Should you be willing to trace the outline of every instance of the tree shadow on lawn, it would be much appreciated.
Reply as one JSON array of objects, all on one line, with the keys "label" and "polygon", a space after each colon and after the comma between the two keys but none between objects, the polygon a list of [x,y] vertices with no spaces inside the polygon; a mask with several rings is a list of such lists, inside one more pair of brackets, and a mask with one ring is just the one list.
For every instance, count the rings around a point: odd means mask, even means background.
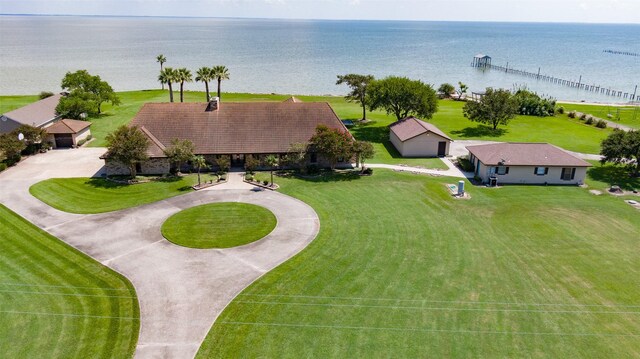
[{"label": "tree shadow on lawn", "polygon": [[357,125],[349,130],[358,140],[361,140],[376,143],[386,143],[389,139],[389,128],[386,126],[373,126],[374,122],[370,123],[361,125]]},{"label": "tree shadow on lawn", "polygon": [[457,130],[451,131],[451,134],[466,138],[469,137],[499,137],[505,135],[508,131],[502,128],[498,128],[494,130],[491,126],[483,125],[479,125],[475,127],[467,127],[461,130]]},{"label": "tree shadow on lawn", "polygon": [[630,191],[633,190],[640,189],[640,177],[633,177],[628,169],[621,165],[605,164],[607,165],[597,165],[589,169],[587,173],[593,180],[606,183],[610,186],[614,185],[618,185],[621,189]]}]

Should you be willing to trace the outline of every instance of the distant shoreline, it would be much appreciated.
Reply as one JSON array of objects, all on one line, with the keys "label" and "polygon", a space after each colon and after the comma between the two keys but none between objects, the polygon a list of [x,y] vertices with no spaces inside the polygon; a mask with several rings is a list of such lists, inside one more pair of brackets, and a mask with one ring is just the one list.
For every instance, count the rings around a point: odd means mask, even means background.
[{"label": "distant shoreline", "polygon": [[480,20],[469,21],[461,20],[416,20],[406,19],[402,20],[392,19],[387,20],[373,19],[333,19],[311,18],[280,18],[276,17],[272,18],[256,17],[226,17],[204,16],[178,16],[156,15],[128,15],[106,14],[40,14],[18,13],[0,13],[0,17],[6,16],[27,17],[79,17],[110,18],[163,19],[205,19],[228,20],[245,20],[268,21],[306,21],[339,22],[391,22],[400,23],[404,22],[415,23],[467,23],[471,24],[476,23],[513,24],[538,24],[543,25],[547,24],[562,25],[610,25],[633,26],[640,26],[640,23],[627,23],[621,22],[617,23],[611,22],[558,22],[536,21],[502,21]]}]

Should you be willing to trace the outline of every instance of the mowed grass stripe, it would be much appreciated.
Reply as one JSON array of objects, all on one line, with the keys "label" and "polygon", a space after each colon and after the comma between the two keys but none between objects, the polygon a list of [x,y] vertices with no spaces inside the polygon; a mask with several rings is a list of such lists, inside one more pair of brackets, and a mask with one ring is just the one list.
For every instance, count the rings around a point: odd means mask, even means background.
[{"label": "mowed grass stripe", "polygon": [[[139,309],[134,289],[125,278],[103,266],[29,223],[0,204],[0,287],[0,309],[3,313],[0,317],[0,352],[7,357],[132,357],[137,340],[139,325]],[[125,298],[113,297],[114,289],[124,294]],[[60,293],[49,294],[52,288],[57,288]],[[29,290],[14,290],[19,288],[29,288]]]},{"label": "mowed grass stripe", "polygon": [[[637,235],[640,231],[637,211],[613,196],[594,196],[579,187],[512,186],[496,189],[469,186],[470,200],[454,200],[444,186],[452,180],[376,170],[374,176],[350,180],[320,181],[280,178],[281,191],[309,203],[320,216],[321,233],[304,251],[252,284],[225,309],[200,349],[198,357],[420,357],[427,353],[434,357],[628,357],[640,352],[640,322],[635,307],[640,304],[640,274]],[[382,305],[439,307],[443,310],[377,308]],[[261,301],[319,303],[328,305],[299,305],[260,303]],[[563,336],[558,333],[589,333],[594,336]],[[371,331],[363,328],[400,328],[394,331]],[[445,332],[467,331],[475,335],[450,335]],[[269,323],[299,325],[308,328],[273,326]],[[228,325],[223,323],[267,323],[263,325]],[[346,303],[369,305],[373,307],[339,306]],[[518,335],[512,333],[551,333],[547,335]],[[430,331],[403,331],[406,327]],[[331,330],[337,327],[355,328],[350,330]]]},{"label": "mowed grass stripe", "polygon": [[191,186],[197,183],[197,177],[193,175],[170,179],[163,181],[155,181],[131,185],[119,184],[102,179],[92,178],[50,179],[36,183],[30,187],[30,193],[45,203],[55,208],[66,212],[84,214],[109,212],[137,206],[154,202],[191,191]]}]

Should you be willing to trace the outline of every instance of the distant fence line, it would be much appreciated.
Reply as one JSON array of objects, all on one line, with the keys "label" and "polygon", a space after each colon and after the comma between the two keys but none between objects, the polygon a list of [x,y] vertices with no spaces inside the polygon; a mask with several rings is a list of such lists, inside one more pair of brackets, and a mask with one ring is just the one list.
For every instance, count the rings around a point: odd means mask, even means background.
[{"label": "distant fence line", "polygon": [[633,92],[626,92],[599,85],[583,83],[582,80],[582,76],[580,76],[579,80],[568,80],[540,73],[540,67],[537,73],[510,68],[507,62],[507,66],[493,65],[489,57],[487,61],[478,61],[477,56],[472,63],[471,66],[483,69],[489,69],[527,77],[542,81],[559,85],[596,93],[604,95],[626,99],[630,101],[636,101],[640,100],[640,94],[637,94],[638,86],[636,85]]},{"label": "distant fence line", "polygon": [[624,55],[631,56],[640,57],[640,53],[630,52],[626,51],[608,50],[603,50],[604,53],[606,53],[620,55]]}]

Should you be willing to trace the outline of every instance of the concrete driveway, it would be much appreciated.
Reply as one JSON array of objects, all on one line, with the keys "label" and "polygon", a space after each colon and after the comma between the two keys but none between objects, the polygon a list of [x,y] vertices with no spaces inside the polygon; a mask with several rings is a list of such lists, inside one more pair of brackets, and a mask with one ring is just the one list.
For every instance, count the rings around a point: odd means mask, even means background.
[{"label": "concrete driveway", "polygon": [[[58,211],[33,198],[28,191],[29,186],[43,179],[53,177],[90,176],[99,172],[98,161],[92,160],[99,151],[94,149],[69,150],[86,160],[73,161],[70,153],[56,151],[30,158],[0,175],[0,202],[16,212],[64,241],[124,275],[133,283],[138,296],[141,312],[141,326],[136,358],[193,358],[216,318],[230,301],[248,285],[307,246],[316,236],[319,230],[319,219],[314,210],[303,202],[277,192],[265,191],[255,192],[250,189],[226,189],[222,186],[216,186],[216,190],[191,193],[143,206],[110,213],[91,215],[76,215]],[[180,247],[165,240],[160,233],[161,224],[170,216],[185,208],[212,202],[245,202],[265,207],[274,213],[278,222],[276,228],[266,237],[256,242],[236,248],[203,250]]]}]

